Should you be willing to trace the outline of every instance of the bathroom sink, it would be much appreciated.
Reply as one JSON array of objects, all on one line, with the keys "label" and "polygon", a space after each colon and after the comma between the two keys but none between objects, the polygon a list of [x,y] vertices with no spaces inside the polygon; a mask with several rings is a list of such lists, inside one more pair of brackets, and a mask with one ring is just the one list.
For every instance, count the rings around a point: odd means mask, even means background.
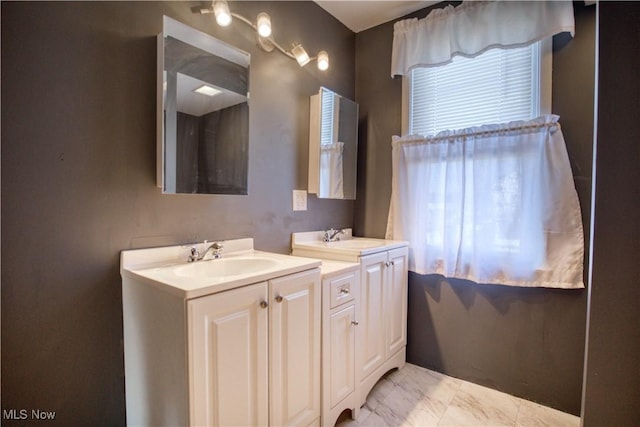
[{"label": "bathroom sink", "polygon": [[189,299],[257,283],[319,267],[322,262],[319,260],[254,250],[252,238],[225,240],[221,258],[191,262],[187,262],[195,247],[199,253],[206,253],[206,244],[198,243],[185,245],[123,251],[121,255],[121,272],[123,276],[138,282],[161,288],[179,297]]},{"label": "bathroom sink", "polygon": [[245,258],[224,258],[197,262],[175,267],[174,272],[177,276],[193,278],[201,277],[214,278],[226,278],[234,276],[259,273],[277,267],[280,263],[274,259],[254,257],[249,257]]},{"label": "bathroom sink", "polygon": [[360,257],[407,246],[408,242],[367,237],[356,237],[352,235],[352,230],[348,228],[342,230],[339,234],[340,240],[325,242],[324,238],[327,232],[323,231],[304,232],[292,233],[292,249],[293,255],[353,262],[358,262],[358,258]]}]

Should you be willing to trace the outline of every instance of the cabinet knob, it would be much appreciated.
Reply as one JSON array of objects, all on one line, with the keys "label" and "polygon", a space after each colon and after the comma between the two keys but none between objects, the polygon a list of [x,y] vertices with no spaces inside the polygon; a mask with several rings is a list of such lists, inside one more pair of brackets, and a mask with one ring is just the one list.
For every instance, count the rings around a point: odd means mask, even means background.
[{"label": "cabinet knob", "polygon": [[283,297],[279,295],[275,297],[275,301],[279,303],[281,303],[283,301]]},{"label": "cabinet knob", "polygon": [[268,307],[268,303],[265,301],[261,301],[260,304],[259,304],[261,308],[266,308]]},{"label": "cabinet knob", "polygon": [[359,325],[359,322],[355,320],[353,320],[352,319],[351,324],[355,326]]},{"label": "cabinet knob", "polygon": [[341,295],[342,294],[348,295],[350,292],[351,291],[347,288],[342,288],[340,291]]}]

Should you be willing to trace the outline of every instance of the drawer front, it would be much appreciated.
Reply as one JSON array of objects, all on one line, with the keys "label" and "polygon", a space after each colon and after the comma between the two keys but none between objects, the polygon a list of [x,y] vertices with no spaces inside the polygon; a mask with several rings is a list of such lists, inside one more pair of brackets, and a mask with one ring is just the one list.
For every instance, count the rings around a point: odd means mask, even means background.
[{"label": "drawer front", "polygon": [[357,277],[357,272],[349,272],[329,280],[330,292],[330,308],[332,309],[343,304],[354,300],[357,283],[356,281]]}]

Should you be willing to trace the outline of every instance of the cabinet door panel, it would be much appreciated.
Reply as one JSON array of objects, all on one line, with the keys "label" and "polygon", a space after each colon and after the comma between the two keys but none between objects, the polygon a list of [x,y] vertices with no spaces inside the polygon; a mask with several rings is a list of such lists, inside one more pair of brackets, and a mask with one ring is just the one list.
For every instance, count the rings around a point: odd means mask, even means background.
[{"label": "cabinet door panel", "polygon": [[330,408],[333,408],[345,398],[353,392],[355,388],[355,381],[354,362],[355,338],[353,321],[355,320],[355,306],[351,305],[331,315],[330,320],[330,347],[329,351],[330,365]]},{"label": "cabinet door panel", "polygon": [[263,283],[188,301],[189,331],[189,347],[191,403],[191,425],[221,426],[226,425],[243,426],[266,425],[268,421],[268,310],[260,306],[261,301],[267,301],[267,283]]},{"label": "cabinet door panel", "polygon": [[320,416],[320,407],[320,274],[318,269],[292,275],[270,281],[271,291],[270,329],[271,337],[270,360],[271,370],[270,392],[271,402],[270,424],[279,426],[298,425],[307,425]]},{"label": "cabinet door panel", "polygon": [[383,363],[385,358],[385,335],[386,325],[384,321],[384,309],[383,304],[387,254],[385,252],[364,257],[361,260],[362,267],[360,296],[361,300],[360,310],[361,314],[361,319],[358,334],[358,343],[362,359],[359,365],[361,371],[359,378],[364,379]]},{"label": "cabinet door panel", "polygon": [[385,296],[387,325],[387,353],[386,358],[390,357],[403,348],[406,344],[407,302],[407,248],[401,248],[389,252],[389,263],[387,275],[388,283],[385,287]]}]

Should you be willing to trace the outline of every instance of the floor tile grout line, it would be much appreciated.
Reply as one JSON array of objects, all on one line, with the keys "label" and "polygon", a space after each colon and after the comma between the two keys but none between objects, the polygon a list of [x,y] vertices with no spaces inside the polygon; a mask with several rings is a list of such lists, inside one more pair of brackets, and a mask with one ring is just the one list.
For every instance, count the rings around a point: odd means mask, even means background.
[{"label": "floor tile grout line", "polygon": [[440,416],[436,425],[436,426],[440,426],[442,421],[450,408],[452,403],[453,402],[460,391],[462,387],[464,380],[456,379],[457,386],[455,391],[452,395],[447,403],[447,406]]},{"label": "floor tile grout line", "polygon": [[520,416],[520,412],[522,408],[523,400],[523,399],[518,397],[518,410],[516,413],[516,418],[515,416],[513,427],[515,427],[518,425],[518,421]]}]

